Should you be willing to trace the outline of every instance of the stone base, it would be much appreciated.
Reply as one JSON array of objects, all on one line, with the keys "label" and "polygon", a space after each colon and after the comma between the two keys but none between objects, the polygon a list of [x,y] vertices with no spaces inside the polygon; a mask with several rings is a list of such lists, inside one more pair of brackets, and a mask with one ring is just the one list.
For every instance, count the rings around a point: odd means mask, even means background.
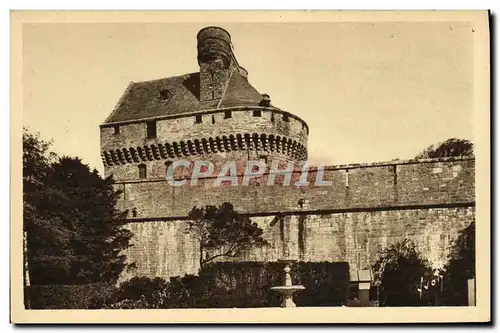
[{"label": "stone base", "polygon": [[295,308],[296,306],[291,295],[285,295],[284,297],[283,295],[283,300],[281,304],[281,307],[284,308]]}]

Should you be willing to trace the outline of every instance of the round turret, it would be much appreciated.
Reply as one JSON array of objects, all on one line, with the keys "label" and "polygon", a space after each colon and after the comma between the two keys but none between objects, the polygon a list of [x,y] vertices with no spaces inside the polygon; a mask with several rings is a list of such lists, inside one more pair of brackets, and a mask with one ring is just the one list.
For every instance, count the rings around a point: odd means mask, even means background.
[{"label": "round turret", "polygon": [[[294,164],[307,160],[307,143],[309,130],[305,120],[272,105],[270,94],[260,93],[248,82],[248,72],[238,64],[232,50],[231,37],[227,31],[218,27],[206,27],[197,34],[199,73],[133,84],[127,90],[118,107],[113,120],[101,126],[101,152],[107,175],[113,174],[117,180],[133,181],[139,179],[165,179],[167,167],[176,161],[212,161],[216,169],[228,162],[236,162],[240,173],[247,161],[264,160],[269,166],[276,161],[283,165]],[[120,113],[124,118],[133,114],[134,118],[119,119]]]}]

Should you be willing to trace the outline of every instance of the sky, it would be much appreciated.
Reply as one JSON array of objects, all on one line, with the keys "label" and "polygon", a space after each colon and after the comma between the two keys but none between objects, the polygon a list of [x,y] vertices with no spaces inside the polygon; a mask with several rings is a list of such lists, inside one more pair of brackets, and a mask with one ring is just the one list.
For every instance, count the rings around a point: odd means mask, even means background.
[{"label": "sky", "polygon": [[428,146],[452,137],[473,140],[473,35],[467,22],[418,22],[230,23],[208,22],[204,23],[47,23],[27,24],[23,25],[23,123],[33,132],[39,132],[43,139],[53,140],[53,151],[61,155],[77,156],[102,173],[103,167],[100,155],[99,126],[111,112],[130,81],[146,81],[198,71],[196,44],[196,34],[203,26],[218,25],[229,31],[238,61],[249,73],[249,81],[260,93],[269,93],[273,105],[299,116],[307,122],[310,130],[308,148],[310,163],[326,165],[372,162],[411,158]]}]

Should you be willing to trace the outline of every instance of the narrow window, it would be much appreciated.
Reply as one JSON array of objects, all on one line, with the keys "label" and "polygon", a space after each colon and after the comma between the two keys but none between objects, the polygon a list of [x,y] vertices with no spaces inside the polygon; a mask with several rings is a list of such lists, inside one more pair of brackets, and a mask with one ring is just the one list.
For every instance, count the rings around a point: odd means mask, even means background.
[{"label": "narrow window", "polygon": [[345,176],[345,184],[346,188],[349,188],[349,171],[350,170],[346,169]]},{"label": "narrow window", "polygon": [[139,174],[139,178],[141,179],[145,179],[147,175],[146,172],[146,166],[145,164],[141,164],[138,166]]},{"label": "narrow window", "polygon": [[168,175],[168,171],[169,167],[174,163],[171,161],[168,161],[166,162],[165,163],[166,170],[165,168],[166,171],[167,176]]},{"label": "narrow window", "polygon": [[212,99],[215,99],[215,91],[210,92],[212,93]]},{"label": "narrow window", "polygon": [[289,122],[289,115],[285,113],[284,115],[283,113],[283,119],[282,117],[283,121],[288,122]]},{"label": "narrow window", "polygon": [[202,123],[202,115],[196,115],[195,118],[195,123]]},{"label": "narrow window", "polygon": [[157,134],[156,127],[156,123],[155,121],[151,121],[146,123],[147,125],[147,138],[149,139],[153,138],[156,138]]},{"label": "narrow window", "polygon": [[273,112],[271,115],[271,122],[275,122],[275,116]]},{"label": "narrow window", "polygon": [[232,115],[231,111],[225,111],[224,114],[224,119],[227,119],[232,117]]},{"label": "narrow window", "polygon": [[114,125],[114,134],[119,134],[120,132],[120,126],[118,125]]},{"label": "narrow window", "polygon": [[261,117],[261,110],[254,110],[253,112],[253,116],[256,117]]},{"label": "narrow window", "polygon": [[215,124],[215,119],[213,114],[212,117],[212,124]]}]

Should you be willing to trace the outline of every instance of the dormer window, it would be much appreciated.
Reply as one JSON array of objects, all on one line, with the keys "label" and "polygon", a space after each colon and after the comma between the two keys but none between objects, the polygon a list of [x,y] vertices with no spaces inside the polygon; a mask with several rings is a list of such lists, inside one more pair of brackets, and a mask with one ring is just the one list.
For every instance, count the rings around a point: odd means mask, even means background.
[{"label": "dormer window", "polygon": [[150,121],[146,123],[147,129],[147,138],[149,139],[156,138],[157,134],[156,125],[156,121]]},{"label": "dormer window", "polygon": [[168,100],[172,95],[172,92],[171,91],[167,89],[164,89],[160,91],[160,99],[164,100]]}]

